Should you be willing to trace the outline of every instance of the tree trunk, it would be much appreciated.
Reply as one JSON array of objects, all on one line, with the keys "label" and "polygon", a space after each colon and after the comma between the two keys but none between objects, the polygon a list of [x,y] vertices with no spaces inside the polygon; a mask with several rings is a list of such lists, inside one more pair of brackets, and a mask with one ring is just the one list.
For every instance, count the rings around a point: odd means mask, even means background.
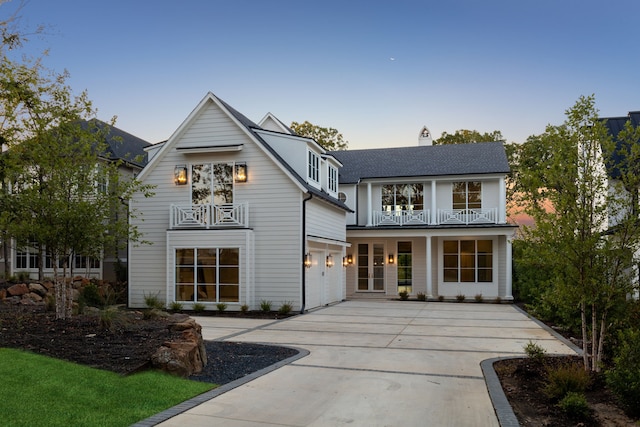
[{"label": "tree trunk", "polygon": [[581,316],[582,342],[583,357],[584,369],[589,370],[590,369],[589,358],[589,353],[588,340],[587,329],[586,308],[586,304],[583,300],[580,303]]},{"label": "tree trunk", "polygon": [[598,350],[599,336],[597,322],[597,311],[596,306],[593,302],[591,305],[592,314],[591,312],[591,329],[592,331],[591,336],[592,342],[591,359],[592,357],[591,364],[591,371],[597,371],[597,365],[596,361],[598,357],[598,353],[597,348]]},{"label": "tree trunk", "polygon": [[601,318],[601,322],[599,338],[598,350],[596,362],[596,372],[601,372],[601,364],[604,345],[606,328],[606,313],[604,313]]}]

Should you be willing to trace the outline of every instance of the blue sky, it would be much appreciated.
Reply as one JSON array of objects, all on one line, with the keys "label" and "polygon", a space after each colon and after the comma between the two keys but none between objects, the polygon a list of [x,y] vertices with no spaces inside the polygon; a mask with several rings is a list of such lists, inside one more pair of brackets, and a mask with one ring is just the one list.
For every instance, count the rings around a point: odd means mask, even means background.
[{"label": "blue sky", "polygon": [[[286,123],[308,120],[317,125],[338,128],[353,149],[415,145],[422,125],[427,125],[435,137],[461,129],[475,129],[482,132],[500,130],[509,142],[523,142],[530,135],[543,133],[546,124],[562,124],[565,111],[582,95],[594,94],[602,117],[626,115],[628,111],[640,110],[638,23],[640,4],[637,0],[483,0],[393,1],[185,0],[179,1],[153,0],[28,0],[21,12],[23,28],[46,24],[46,36],[33,39],[24,49],[27,54],[36,55],[44,48],[50,49],[44,65],[57,71],[68,70],[73,91],[87,90],[102,120],[117,115],[117,127],[154,143],[168,138],[209,90],[256,122],[270,111]],[[19,3],[14,0],[0,7],[1,18]]]}]

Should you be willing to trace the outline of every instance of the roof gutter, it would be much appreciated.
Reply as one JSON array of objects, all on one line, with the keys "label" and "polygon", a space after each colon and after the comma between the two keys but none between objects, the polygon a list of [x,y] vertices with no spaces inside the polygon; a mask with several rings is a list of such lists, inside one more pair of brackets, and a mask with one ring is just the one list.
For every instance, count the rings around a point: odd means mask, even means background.
[{"label": "roof gutter", "polygon": [[301,248],[302,260],[301,264],[302,272],[302,284],[301,289],[302,293],[301,298],[301,307],[300,314],[304,314],[306,302],[306,267],[304,262],[306,253],[306,242],[307,238],[306,233],[306,203],[313,198],[313,193],[307,193],[309,197],[304,199],[303,198],[302,215],[302,237]]}]

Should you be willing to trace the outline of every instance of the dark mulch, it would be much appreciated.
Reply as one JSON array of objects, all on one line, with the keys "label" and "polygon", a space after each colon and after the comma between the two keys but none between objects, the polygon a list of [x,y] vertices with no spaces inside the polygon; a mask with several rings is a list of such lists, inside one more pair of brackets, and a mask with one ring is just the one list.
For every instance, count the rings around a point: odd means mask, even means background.
[{"label": "dark mulch", "polygon": [[[146,319],[143,312],[130,310],[123,311],[121,321],[115,321],[109,329],[100,326],[98,315],[79,315],[67,320],[56,320],[54,314],[30,307],[10,306],[0,303],[0,347],[18,348],[32,352],[126,375],[149,368],[151,355],[165,342],[178,337],[180,332],[172,332],[167,328],[168,322],[163,318]],[[208,341],[206,345],[209,362],[203,372],[192,378],[196,380],[224,384],[271,365],[296,354],[297,350],[274,346],[226,342]]]}]

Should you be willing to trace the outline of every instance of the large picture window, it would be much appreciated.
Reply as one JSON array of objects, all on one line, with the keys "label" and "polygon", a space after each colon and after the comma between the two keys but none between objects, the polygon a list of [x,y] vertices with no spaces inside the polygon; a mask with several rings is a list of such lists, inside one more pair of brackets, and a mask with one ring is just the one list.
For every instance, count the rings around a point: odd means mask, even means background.
[{"label": "large picture window", "polygon": [[473,181],[467,182],[453,182],[453,209],[458,210],[481,209],[482,205],[481,201],[482,197],[482,187],[481,182]]},{"label": "large picture window", "polygon": [[445,282],[493,282],[493,240],[445,240],[443,243],[443,251],[444,263],[443,276]]},{"label": "large picture window", "polygon": [[383,211],[388,212],[415,211],[424,209],[423,192],[423,184],[419,183],[412,184],[398,184],[382,185],[382,207]]},{"label": "large picture window", "polygon": [[176,301],[193,302],[239,302],[239,282],[240,278],[239,259],[239,248],[185,248],[176,250],[175,257],[175,273]]}]

